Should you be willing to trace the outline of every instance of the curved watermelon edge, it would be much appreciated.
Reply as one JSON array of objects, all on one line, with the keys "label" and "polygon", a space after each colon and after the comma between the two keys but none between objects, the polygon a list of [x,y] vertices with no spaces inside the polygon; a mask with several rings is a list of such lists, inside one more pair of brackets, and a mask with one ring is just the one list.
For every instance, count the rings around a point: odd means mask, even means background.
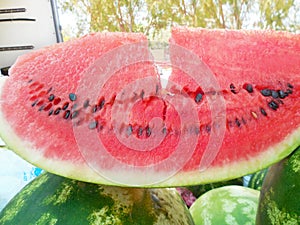
[{"label": "curved watermelon edge", "polygon": [[[113,185],[114,183],[108,181],[104,178],[100,176],[97,172],[90,168],[87,164],[83,164],[77,165],[73,163],[64,161],[52,160],[44,158],[42,154],[39,155],[35,154],[42,151],[33,150],[34,148],[30,142],[27,142],[19,138],[14,132],[12,128],[8,122],[5,119],[2,113],[1,106],[1,91],[8,77],[0,76],[0,138],[6,143],[5,148],[12,151],[25,160],[31,164],[35,166],[45,170],[51,173],[66,177],[71,179],[75,179],[87,182],[99,183],[104,184]],[[56,168],[55,170],[47,169],[50,168]]]},{"label": "curved watermelon edge", "polygon": [[[281,160],[289,155],[295,149],[300,145],[300,126],[292,133],[286,137],[284,141],[271,147],[266,151],[248,161],[246,160],[234,163],[229,166],[228,165],[226,170],[222,167],[209,168],[203,172],[198,171],[180,172],[169,178],[161,182],[143,186],[144,187],[170,187],[185,186],[209,183],[233,179],[252,173],[256,172],[269,166]],[[7,123],[2,113],[0,103],[0,136],[6,144],[6,147],[12,150],[22,158],[30,163],[47,171],[55,174],[82,181],[109,185],[128,186],[125,184],[118,184],[103,177],[89,166],[87,163],[81,164],[82,161],[78,164],[71,162],[46,159],[42,154],[35,154],[42,151],[33,150],[33,147],[31,143],[20,139],[13,131],[12,127]],[[5,83],[6,77],[0,77],[0,97],[1,95],[1,89]],[[146,179],[144,174],[135,174],[135,177],[142,179]],[[121,173],[118,171],[119,176],[126,176],[126,173]]]}]

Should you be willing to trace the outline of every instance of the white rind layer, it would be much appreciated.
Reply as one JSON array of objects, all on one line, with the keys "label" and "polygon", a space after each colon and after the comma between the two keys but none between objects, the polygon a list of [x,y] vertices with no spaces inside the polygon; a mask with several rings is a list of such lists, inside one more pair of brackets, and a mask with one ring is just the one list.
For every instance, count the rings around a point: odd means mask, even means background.
[{"label": "white rind layer", "polygon": [[[186,172],[180,172],[169,178],[158,183],[153,183],[149,184],[148,180],[154,180],[157,176],[159,181],[165,175],[160,172],[158,173],[153,171],[153,177],[145,176],[145,173],[118,170],[114,171],[107,171],[107,174],[111,174],[114,178],[119,177],[123,179],[125,177],[131,177],[132,180],[128,180],[127,185],[124,183],[117,183],[106,179],[89,166],[87,163],[77,162],[69,162],[64,160],[45,158],[42,149],[34,149],[33,144],[25,141],[16,135],[10,124],[6,120],[1,110],[2,104],[1,105],[2,97],[0,100],[0,136],[4,141],[8,148],[12,150],[26,161],[49,172],[59,175],[83,181],[102,184],[124,186],[162,187],[172,187],[192,185],[215,182],[232,179],[246,175],[267,167],[279,161],[287,156],[300,145],[300,126],[297,128],[282,141],[275,144],[254,158],[250,158],[247,160],[236,162],[220,167],[209,168],[200,172],[199,170]],[[1,97],[1,90],[5,82],[6,77],[0,77],[0,97]],[[139,185],[144,183],[148,185]],[[135,183],[138,185],[133,185]]]}]

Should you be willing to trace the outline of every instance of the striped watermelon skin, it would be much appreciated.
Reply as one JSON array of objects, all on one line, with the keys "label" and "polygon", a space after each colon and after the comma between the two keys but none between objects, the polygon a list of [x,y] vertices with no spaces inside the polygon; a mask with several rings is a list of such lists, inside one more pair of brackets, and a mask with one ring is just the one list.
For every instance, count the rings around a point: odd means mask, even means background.
[{"label": "striped watermelon skin", "polygon": [[195,225],[255,225],[255,219],[259,198],[260,191],[249,188],[237,185],[230,185],[213,189],[200,196],[191,207],[190,211],[194,219]]},{"label": "striped watermelon skin", "polygon": [[263,184],[263,182],[268,171],[268,168],[266,168],[264,169],[259,171],[251,175],[248,185],[248,187],[259,190],[261,190],[261,188]]},{"label": "striped watermelon skin", "polygon": [[298,225],[300,224],[300,203],[299,205],[300,193],[300,147],[298,147],[291,155],[278,163],[270,167],[262,186],[261,193],[258,210],[256,221],[256,225],[277,225],[281,224]]},{"label": "striped watermelon skin", "polygon": [[22,189],[8,204],[0,213],[0,225],[7,225],[101,225],[115,224],[130,225],[150,225],[154,224],[161,225],[165,224],[180,225],[194,225],[193,221],[187,208],[178,194],[175,189],[149,189],[125,188],[110,186],[103,186],[95,184],[82,182],[66,178],[45,172]]}]

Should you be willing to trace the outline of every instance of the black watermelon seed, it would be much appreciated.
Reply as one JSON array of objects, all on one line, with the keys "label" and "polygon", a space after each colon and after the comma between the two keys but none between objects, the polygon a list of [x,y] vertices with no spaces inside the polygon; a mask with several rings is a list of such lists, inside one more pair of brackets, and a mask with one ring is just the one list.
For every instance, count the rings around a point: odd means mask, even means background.
[{"label": "black watermelon seed", "polygon": [[198,93],[195,98],[195,102],[198,103],[202,100],[203,96],[201,93]]},{"label": "black watermelon seed", "polygon": [[30,83],[34,80],[32,79],[31,79],[27,82]]},{"label": "black watermelon seed", "polygon": [[48,113],[49,116],[53,114],[54,110],[52,108]]},{"label": "black watermelon seed", "polygon": [[286,94],[289,95],[287,94],[292,94],[294,92],[290,89],[287,89]]},{"label": "black watermelon seed", "polygon": [[293,89],[294,87],[292,84],[288,83],[287,85],[288,87]]},{"label": "black watermelon seed", "polygon": [[48,98],[49,101],[53,101],[55,97],[53,94],[50,94],[50,96]]},{"label": "black watermelon seed", "polygon": [[261,111],[262,115],[267,116],[267,115],[266,111],[262,108],[260,108],[260,113]]},{"label": "black watermelon seed", "polygon": [[235,120],[235,124],[239,127],[241,126],[241,123],[237,117]]},{"label": "black watermelon seed", "polygon": [[31,105],[33,108],[38,102],[38,100],[35,100]]},{"label": "black watermelon seed", "polygon": [[126,133],[129,137],[131,135],[133,131],[133,128],[130,124],[129,127],[127,129]]},{"label": "black watermelon seed", "polygon": [[279,96],[279,98],[284,99],[286,96],[287,98],[287,92],[286,94],[283,90],[279,90],[278,92]]},{"label": "black watermelon seed", "polygon": [[77,97],[74,93],[70,93],[69,95],[69,99],[72,101],[74,101],[78,98]]},{"label": "black watermelon seed", "polygon": [[143,132],[143,128],[141,127],[139,127],[138,130],[138,134],[137,134],[139,137],[142,136]]},{"label": "black watermelon seed", "polygon": [[75,118],[79,115],[79,111],[74,111],[71,115],[71,119],[73,119]]},{"label": "black watermelon seed", "polygon": [[65,104],[64,102],[64,105],[62,107],[63,110],[66,110],[68,108],[69,104],[67,101]]},{"label": "black watermelon seed", "polygon": [[232,93],[237,94],[237,92],[236,92],[234,84],[231,83],[230,85],[230,89]]},{"label": "black watermelon seed", "polygon": [[262,95],[268,97],[266,96],[271,96],[272,95],[272,91],[269,89],[264,89],[260,91]]},{"label": "black watermelon seed", "polygon": [[165,134],[167,133],[167,128],[165,126],[162,130],[162,133]]},{"label": "black watermelon seed", "polygon": [[95,105],[92,107],[92,113],[95,113],[97,111],[98,107],[99,106]]},{"label": "black watermelon seed", "polygon": [[102,100],[99,105],[99,109],[101,110],[104,106],[105,102],[105,100]]},{"label": "black watermelon seed", "polygon": [[86,108],[89,106],[89,101],[90,103],[89,99],[86,99],[83,104],[83,107]]},{"label": "black watermelon seed", "polygon": [[64,119],[68,119],[70,115],[70,110],[66,110],[63,117]]},{"label": "black watermelon seed", "polygon": [[150,137],[151,133],[151,129],[148,125],[146,128],[146,136],[149,137]]},{"label": "black watermelon seed", "polygon": [[90,122],[89,127],[89,129],[93,129],[97,128],[98,124],[98,121],[95,120],[95,121]]},{"label": "black watermelon seed", "polygon": [[279,95],[278,91],[272,90],[271,92],[271,96],[274,98],[278,98],[279,96]]},{"label": "black watermelon seed", "polygon": [[60,113],[61,109],[59,106],[56,110],[55,108],[54,115],[58,115]]},{"label": "black watermelon seed", "polygon": [[268,104],[269,107],[274,110],[277,110],[279,106],[275,101],[270,101]]},{"label": "black watermelon seed", "polygon": [[245,88],[246,89],[248,93],[252,93],[253,91],[253,86],[251,84],[247,84]]}]

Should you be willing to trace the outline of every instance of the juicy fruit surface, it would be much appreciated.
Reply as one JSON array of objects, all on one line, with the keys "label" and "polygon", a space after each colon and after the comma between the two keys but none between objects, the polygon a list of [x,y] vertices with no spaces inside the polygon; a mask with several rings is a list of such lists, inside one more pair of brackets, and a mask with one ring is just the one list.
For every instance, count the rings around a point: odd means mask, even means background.
[{"label": "juicy fruit surface", "polygon": [[[251,33],[234,31],[179,29],[174,29],[170,49],[172,68],[171,81],[179,84],[175,86],[170,82],[164,91],[161,86],[156,68],[152,61],[139,61],[119,68],[118,63],[122,64],[125,56],[138,58],[137,53],[144,57],[148,52],[123,51],[114,58],[112,53],[120,53],[116,50],[128,44],[138,43],[147,48],[146,38],[138,34],[110,33],[93,34],[71,42],[63,43],[22,56],[10,70],[10,75],[1,91],[0,133],[8,146],[30,162],[48,171],[68,177],[97,183],[146,186],[177,186],[201,183],[208,183],[240,177],[265,167],[285,157],[300,143],[300,117],[294,116],[299,108],[300,73],[299,36],[285,33]],[[218,83],[217,87],[204,87],[191,80],[185,72],[185,52],[192,52],[206,64],[201,66],[201,71],[210,71]],[[217,115],[213,114],[212,101],[216,95],[223,100],[224,111]],[[175,51],[172,42],[187,49],[179,53]],[[104,151],[97,151],[97,144],[101,140]],[[193,113],[195,108],[199,121],[192,120]],[[226,119],[221,123],[215,123],[217,116]],[[97,79],[105,80],[97,86]],[[148,86],[141,83],[147,78]],[[214,146],[217,140],[222,145]],[[220,130],[224,130],[224,137],[220,134]],[[279,125],[274,129],[274,124]]]},{"label": "juicy fruit surface", "polygon": [[[170,77],[168,87],[173,93],[184,92],[197,101],[197,109],[200,125],[201,138],[194,153],[192,158],[195,164],[201,164],[203,159],[197,156],[205,155],[211,136],[223,127],[225,131],[223,140],[218,151],[211,151],[207,153],[216,156],[211,162],[211,168],[223,167],[234,174],[244,171],[256,170],[260,168],[264,168],[286,156],[299,145],[299,132],[300,118],[298,114],[299,110],[300,60],[300,36],[283,32],[257,31],[213,30],[180,27],[173,29],[170,50],[171,61],[184,62],[185,52],[178,49],[177,45],[194,53],[203,63],[207,65],[218,82],[218,86],[203,89],[202,83],[213,83],[211,76],[204,73],[198,76],[191,76],[190,71],[179,68],[172,73]],[[217,120],[223,114],[212,116],[214,109],[213,101],[220,96],[224,98],[223,104],[225,105],[223,112],[226,116],[222,125]],[[185,165],[188,172],[194,163]],[[233,171],[232,168],[238,168],[238,171]],[[274,124],[278,125],[274,129]],[[214,177],[219,175],[214,173]]]},{"label": "juicy fruit surface", "polygon": [[300,148],[297,148],[291,155],[278,163],[270,167],[268,173],[267,173],[262,187],[257,216],[256,224],[259,225],[293,224],[293,225],[300,224],[300,203],[299,205],[300,193]]},{"label": "juicy fruit surface", "polygon": [[241,186],[226,186],[213,189],[200,196],[193,204],[190,209],[190,211],[195,222],[195,225],[226,225],[224,224],[233,225],[233,224],[248,225],[255,224],[256,213],[258,204],[259,196],[259,191],[248,188]]},{"label": "juicy fruit surface", "polygon": [[190,214],[176,190],[172,189],[141,189],[104,186],[82,182],[65,178],[48,173],[44,173],[29,184],[16,195],[3,210],[0,214],[0,223],[4,225],[27,225],[31,224],[40,225],[50,224],[61,225],[99,225],[113,224],[132,225],[165,225],[169,224],[180,225],[190,225],[194,224]]}]

